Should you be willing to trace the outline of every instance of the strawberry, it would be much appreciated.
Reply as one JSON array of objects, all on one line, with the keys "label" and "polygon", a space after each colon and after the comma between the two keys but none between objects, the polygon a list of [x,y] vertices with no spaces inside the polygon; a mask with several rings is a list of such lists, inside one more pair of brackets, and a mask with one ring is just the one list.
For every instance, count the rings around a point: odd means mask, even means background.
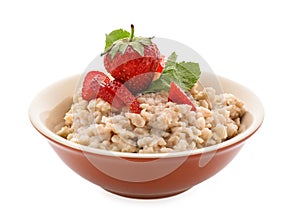
[{"label": "strawberry", "polygon": [[134,113],[141,113],[140,104],[137,100],[127,88],[120,82],[116,80],[113,80],[108,83],[103,83],[99,90],[98,97],[99,97],[108,102],[114,107],[119,108],[120,104],[120,100],[122,102],[129,107],[130,111]]},{"label": "strawberry", "polygon": [[164,58],[163,54],[162,56],[160,56],[158,65],[156,71],[156,72],[161,73],[162,73],[163,70],[165,66]]},{"label": "strawberry", "polygon": [[154,74],[153,81],[159,79],[160,75],[161,77],[162,72],[165,67],[165,63],[164,58],[166,58],[162,55],[163,56],[160,56],[158,65],[155,73]]},{"label": "strawberry", "polygon": [[168,98],[169,101],[174,102],[180,104],[186,104],[191,106],[193,108],[190,110],[195,111],[196,111],[196,109],[194,105],[188,97],[175,83],[176,82],[171,82],[170,84],[170,88]]},{"label": "strawberry", "polygon": [[131,34],[127,37],[118,37],[121,38],[117,40],[112,43],[112,45],[101,55],[105,55],[104,60],[104,65],[106,69],[114,78],[122,83],[134,94],[142,91],[148,88],[152,80],[159,63],[160,53],[156,45],[151,40],[151,38],[134,37],[134,27],[135,26],[131,25]]},{"label": "strawberry", "polygon": [[82,91],[82,95],[83,99],[88,100],[94,99],[96,98],[100,98],[109,103],[115,108],[120,109],[124,104],[128,106],[131,112],[137,113],[141,113],[140,104],[137,100],[132,94],[123,84],[116,80],[110,80],[110,78],[103,73],[98,71],[90,71],[85,77],[83,84]]},{"label": "strawberry", "polygon": [[116,80],[112,81],[112,86],[114,86],[116,90],[116,95],[129,107],[130,111],[136,113],[141,113],[140,104],[137,100],[132,94],[126,87],[125,85],[124,85],[120,82]]},{"label": "strawberry", "polygon": [[122,100],[117,96],[116,97],[116,93],[112,84],[110,84],[114,81],[110,81],[109,83],[103,83],[99,88],[98,95],[97,93],[97,98],[100,98],[109,103],[115,108],[118,109],[122,108],[123,106],[124,105]]},{"label": "strawberry", "polygon": [[98,71],[91,71],[87,73],[84,80],[82,90],[82,98],[89,101],[90,100],[96,98],[99,91],[100,86],[104,81],[104,83],[108,83],[110,80],[110,79],[107,75],[102,72]]}]

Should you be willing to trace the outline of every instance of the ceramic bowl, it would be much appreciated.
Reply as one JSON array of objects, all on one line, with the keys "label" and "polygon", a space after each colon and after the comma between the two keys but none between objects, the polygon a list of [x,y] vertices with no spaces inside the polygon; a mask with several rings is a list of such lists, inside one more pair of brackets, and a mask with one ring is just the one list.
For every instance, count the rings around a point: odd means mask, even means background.
[{"label": "ceramic bowl", "polygon": [[264,113],[262,104],[256,95],[247,88],[233,81],[220,76],[214,76],[213,80],[218,82],[211,82],[213,77],[208,74],[201,76],[202,83],[206,86],[213,86],[217,84],[217,89],[221,89],[225,92],[232,93],[245,102],[248,112],[242,119],[242,123],[246,126],[246,129],[235,137],[220,144],[197,150],[164,154],[142,154],[114,152],[96,149],[78,144],[73,143],[55,134],[55,126],[63,122],[63,118],[65,114],[69,109],[72,103],[72,96],[77,86],[80,79],[80,74],[57,82],[46,88],[37,95],[32,102],[29,109],[29,114],[30,120],[37,131],[44,136],[54,150],[63,161],[73,170],[81,176],[93,183],[98,185],[110,192],[127,197],[138,198],[160,198],[175,195],[185,191],[211,177],[223,168],[235,157],[242,147],[247,139],[255,133],[263,122]]}]

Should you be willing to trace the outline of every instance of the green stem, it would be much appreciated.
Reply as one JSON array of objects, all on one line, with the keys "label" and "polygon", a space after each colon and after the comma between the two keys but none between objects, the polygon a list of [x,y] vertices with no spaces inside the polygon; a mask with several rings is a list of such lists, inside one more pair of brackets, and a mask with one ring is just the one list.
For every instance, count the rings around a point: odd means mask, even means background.
[{"label": "green stem", "polygon": [[134,26],[135,25],[131,24],[131,32],[129,40],[129,42],[133,42],[132,41],[134,37]]}]

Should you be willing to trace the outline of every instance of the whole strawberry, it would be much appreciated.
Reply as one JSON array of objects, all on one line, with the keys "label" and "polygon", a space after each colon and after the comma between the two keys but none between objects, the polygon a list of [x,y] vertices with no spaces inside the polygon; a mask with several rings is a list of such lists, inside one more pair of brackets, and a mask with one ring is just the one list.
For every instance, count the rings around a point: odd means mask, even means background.
[{"label": "whole strawberry", "polygon": [[[151,38],[134,37],[134,27],[135,26],[131,25],[131,34],[123,30],[115,30],[110,34],[106,36],[107,40],[111,40],[111,46],[108,47],[103,55],[105,55],[104,60],[104,65],[107,71],[117,80],[121,82],[134,94],[142,91],[147,89],[152,81],[160,61],[160,53],[156,45],[151,40]],[[122,33],[120,37],[119,33]],[[113,39],[120,38],[117,40]]]}]

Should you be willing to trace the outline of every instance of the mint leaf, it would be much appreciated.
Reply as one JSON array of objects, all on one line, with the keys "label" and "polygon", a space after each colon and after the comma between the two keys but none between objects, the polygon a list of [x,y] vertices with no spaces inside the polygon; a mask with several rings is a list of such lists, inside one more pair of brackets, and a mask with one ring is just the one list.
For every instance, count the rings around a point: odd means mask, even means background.
[{"label": "mint leaf", "polygon": [[131,35],[130,34],[128,31],[121,29],[117,29],[119,30],[115,30],[108,34],[106,34],[105,51],[106,52],[112,45],[115,41],[125,38],[127,38]]},{"label": "mint leaf", "polygon": [[166,61],[165,68],[163,69],[168,69],[170,67],[174,67],[176,64],[177,56],[178,56],[174,51],[168,58],[167,63]]},{"label": "mint leaf", "polygon": [[165,74],[161,74],[160,78],[156,80],[151,83],[149,88],[143,92],[146,93],[158,92],[162,90],[168,91],[170,87],[170,83],[175,80],[174,79],[174,78],[171,74],[163,73]]},{"label": "mint leaf", "polygon": [[189,90],[192,88],[199,78],[201,72],[198,63],[188,62],[180,62],[182,63],[177,63],[176,66],[178,71],[175,72],[179,74],[176,74],[178,81],[178,85],[182,88],[188,90]]},{"label": "mint leaf", "polygon": [[162,90],[169,91],[171,81],[172,82],[174,82],[184,90],[190,90],[198,80],[201,73],[200,68],[198,63],[190,62],[176,62],[177,58],[177,54],[174,52],[169,56],[161,75],[158,79],[152,82],[150,86],[144,93],[156,92]]}]

